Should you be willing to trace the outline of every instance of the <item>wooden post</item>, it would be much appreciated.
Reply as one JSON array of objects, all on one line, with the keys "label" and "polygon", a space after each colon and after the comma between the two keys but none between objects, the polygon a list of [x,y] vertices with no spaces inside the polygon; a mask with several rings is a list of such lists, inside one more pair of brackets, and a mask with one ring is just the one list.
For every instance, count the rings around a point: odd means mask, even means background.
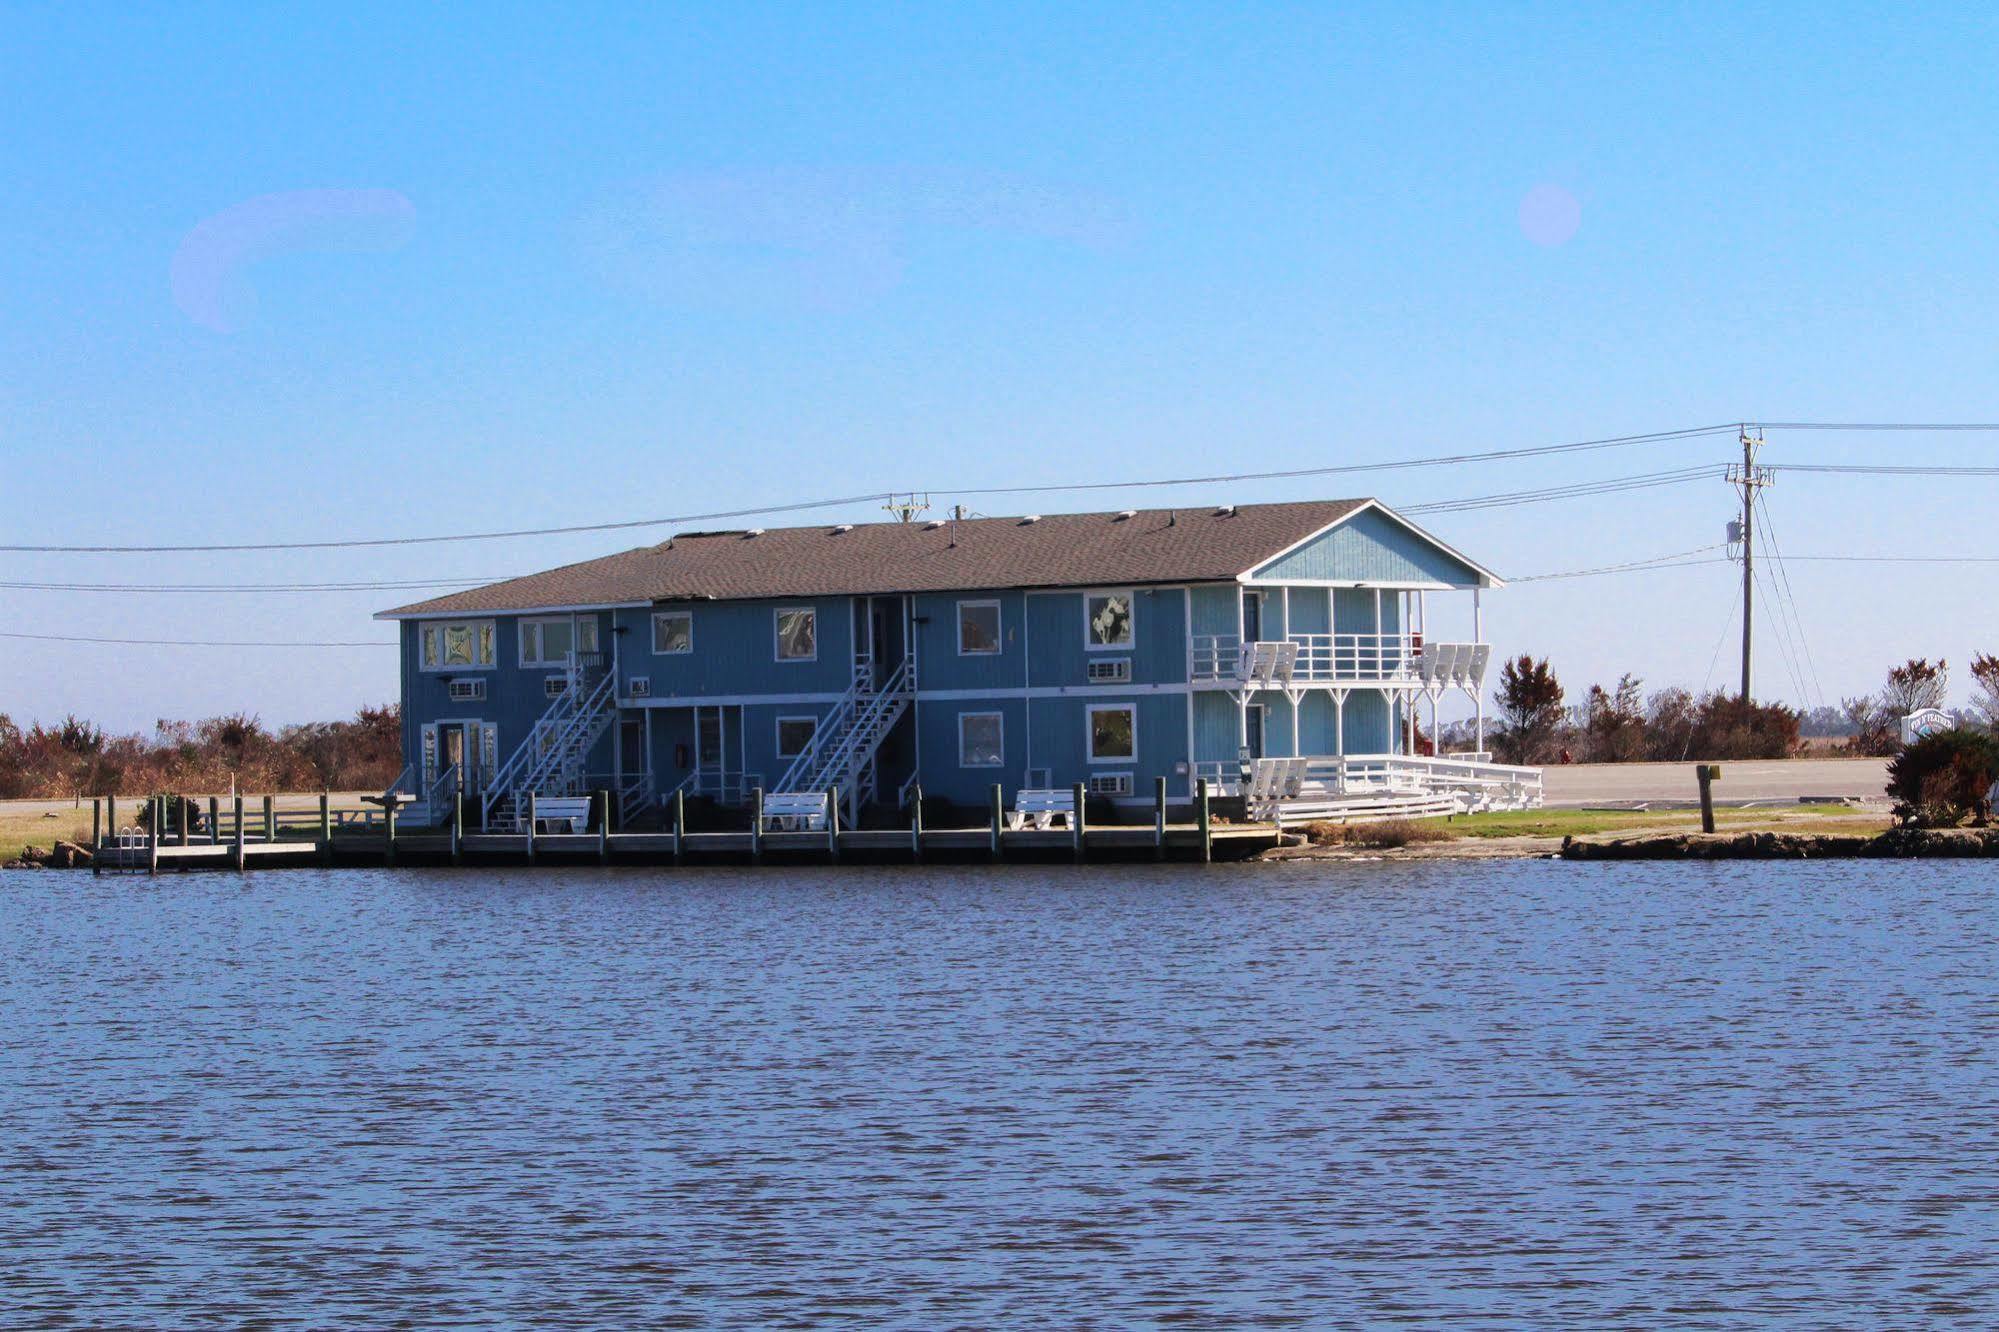
[{"label": "wooden post", "polygon": [[922,791],[919,785],[912,788],[912,809],[911,842],[912,857],[914,862],[922,862],[922,840],[923,830],[922,807]]},{"label": "wooden post", "polygon": [[1711,783],[1721,776],[1720,765],[1701,764],[1696,766],[1696,774],[1699,791],[1702,827],[1703,832],[1713,834],[1716,830]]},{"label": "wooden post", "polygon": [[101,799],[93,798],[92,803],[92,844],[93,856],[102,849],[103,841],[103,827],[102,820],[103,812]]},{"label": "wooden post", "polygon": [[599,791],[599,806],[600,814],[598,832],[598,855],[600,864],[609,863],[609,840],[611,809],[611,793],[607,790]]},{"label": "wooden post", "polygon": [[839,792],[836,787],[827,791],[827,830],[829,859],[836,864],[839,859]]},{"label": "wooden post", "polygon": [[1200,836],[1200,859],[1204,864],[1212,861],[1212,841],[1209,799],[1209,791],[1207,779],[1201,778],[1196,783],[1196,796],[1197,814]]},{"label": "wooden post", "polygon": [[319,844],[317,850],[318,860],[324,866],[332,863],[332,819],[330,805],[330,793],[323,790],[318,799],[319,819]]},{"label": "wooden post", "polygon": [[106,797],[106,828],[111,837],[115,840],[119,831],[117,821],[116,798],[115,793]]},{"label": "wooden post", "polygon": [[452,864],[456,866],[463,864],[464,829],[464,793],[460,791],[455,794],[450,835],[450,852]]},{"label": "wooden post", "polygon": [[385,863],[392,866],[397,862],[397,802],[391,797],[384,803],[385,823]]},{"label": "wooden post", "polygon": [[245,827],[243,815],[243,799],[240,793],[233,798],[233,823],[232,836],[233,850],[232,857],[233,867],[240,872],[246,868],[247,858],[245,848]]},{"label": "wooden post", "polygon": [[165,798],[160,796],[151,796],[149,800],[148,837],[148,874],[157,875],[159,871],[159,850],[162,839]]},{"label": "wooden post", "polygon": [[266,842],[275,842],[277,838],[277,833],[275,813],[275,799],[273,795],[266,795],[263,799],[262,805],[263,823],[263,837]]},{"label": "wooden post", "polygon": [[1079,862],[1084,859],[1084,854],[1086,789],[1083,783],[1077,783],[1072,786],[1073,811],[1071,819],[1073,857]]},{"label": "wooden post", "polygon": [[673,811],[672,818],[673,834],[672,853],[675,866],[681,866],[684,862],[683,842],[685,823],[685,794],[683,789],[676,789],[673,794]]},{"label": "wooden post", "polygon": [[1165,854],[1165,840],[1167,797],[1167,779],[1163,776],[1155,777],[1155,860],[1163,859]]},{"label": "wooden post", "polygon": [[189,812],[193,802],[188,798],[181,796],[173,796],[178,844],[183,847],[189,846],[191,839],[191,832]]},{"label": "wooden post", "polygon": [[208,802],[208,817],[209,845],[220,845],[220,803],[218,797],[211,795]]},{"label": "wooden post", "polygon": [[990,787],[989,800],[990,830],[990,855],[994,861],[1002,859],[1003,793],[1000,784],[994,784]]},{"label": "wooden post", "polygon": [[533,864],[536,859],[537,809],[537,795],[531,792],[527,798],[526,841],[526,859],[529,864]]},{"label": "wooden post", "polygon": [[762,853],[764,790],[760,787],[752,788],[751,798],[751,854],[753,863],[761,863]]}]

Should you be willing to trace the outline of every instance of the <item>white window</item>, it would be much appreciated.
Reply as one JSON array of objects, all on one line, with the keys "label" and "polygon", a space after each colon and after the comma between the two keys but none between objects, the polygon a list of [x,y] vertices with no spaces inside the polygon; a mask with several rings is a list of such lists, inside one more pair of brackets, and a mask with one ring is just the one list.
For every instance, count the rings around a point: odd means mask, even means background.
[{"label": "white window", "polygon": [[572,653],[585,654],[598,652],[598,622],[594,616],[575,617],[565,616],[556,618],[524,619],[519,623],[520,663],[523,667],[561,667],[567,665]]},{"label": "white window", "polygon": [[994,655],[1001,652],[1001,604],[996,599],[957,602],[958,624],[958,650],[960,655]]},{"label": "white window", "polygon": [[692,617],[690,611],[656,612],[652,617],[653,652],[658,655],[673,655],[692,653]]},{"label": "white window", "polygon": [[1084,599],[1086,618],[1086,648],[1093,650],[1130,647],[1133,641],[1133,599],[1130,591],[1088,593]]},{"label": "white window", "polygon": [[776,718],[776,743],[778,758],[794,758],[803,753],[811,744],[816,734],[819,718],[812,716],[789,716]]},{"label": "white window", "polygon": [[1093,705],[1088,708],[1088,757],[1090,762],[1132,762],[1135,757],[1135,705],[1127,704]]},{"label": "white window", "polygon": [[1004,762],[1003,714],[996,712],[966,712],[959,714],[959,763],[961,767],[1001,767]]},{"label": "white window", "polygon": [[816,611],[811,607],[800,608],[781,608],[775,611],[776,659],[780,661],[816,661]]},{"label": "white window", "polygon": [[420,636],[422,670],[492,669],[495,664],[495,626],[492,620],[428,623],[421,626]]}]

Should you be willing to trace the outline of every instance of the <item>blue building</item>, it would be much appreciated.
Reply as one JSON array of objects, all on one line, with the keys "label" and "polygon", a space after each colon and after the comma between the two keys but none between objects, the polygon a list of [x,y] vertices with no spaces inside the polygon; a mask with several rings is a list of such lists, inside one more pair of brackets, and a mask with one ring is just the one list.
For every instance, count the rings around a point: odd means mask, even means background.
[{"label": "blue building", "polygon": [[[1084,785],[1094,795],[1148,805],[1159,776],[1177,801],[1201,778],[1231,792],[1256,758],[1408,755],[1420,705],[1456,688],[1478,700],[1487,662],[1477,601],[1496,576],[1373,499],[683,533],[655,545],[383,612],[401,625],[402,716],[415,817],[463,792],[471,818],[512,823],[525,799],[610,789],[626,821],[640,820],[675,790],[735,805],[751,792],[839,792],[851,819],[873,804],[900,805],[911,790],[982,808],[990,793]],[[1464,643],[1425,641],[1427,598],[1455,591],[1472,597],[1474,633]]]}]

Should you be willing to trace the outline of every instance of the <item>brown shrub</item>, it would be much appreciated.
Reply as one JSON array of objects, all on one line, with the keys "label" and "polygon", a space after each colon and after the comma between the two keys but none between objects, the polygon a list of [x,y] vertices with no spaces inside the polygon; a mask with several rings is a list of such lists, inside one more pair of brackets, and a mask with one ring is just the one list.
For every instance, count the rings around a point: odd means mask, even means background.
[{"label": "brown shrub", "polygon": [[1303,831],[1315,846],[1347,846],[1359,849],[1393,849],[1408,845],[1450,840],[1452,835],[1444,826],[1432,820],[1391,819],[1371,822],[1349,823],[1318,821],[1306,825]]}]

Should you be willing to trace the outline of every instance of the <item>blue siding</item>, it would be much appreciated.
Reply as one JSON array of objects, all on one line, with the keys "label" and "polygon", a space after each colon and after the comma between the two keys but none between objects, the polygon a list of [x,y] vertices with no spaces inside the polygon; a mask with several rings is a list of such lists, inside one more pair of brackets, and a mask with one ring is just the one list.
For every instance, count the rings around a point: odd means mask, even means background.
[{"label": "blue siding", "polygon": [[1133,683],[1178,683],[1187,680],[1185,598],[1179,589],[1140,588],[1133,592],[1133,643],[1129,649],[1085,649],[1084,593],[1037,593],[1026,595],[1027,650],[1030,658],[1030,683],[1036,687],[1086,684],[1089,660],[1131,658]]},{"label": "blue siding", "polygon": [[1236,635],[1240,628],[1238,602],[1240,589],[1238,584],[1227,584],[1195,586],[1188,591],[1195,635]]},{"label": "blue siding", "polygon": [[[1014,592],[988,594],[924,594],[914,598],[915,639],[921,686],[925,689],[1018,689],[1026,682],[1025,613],[1026,594]],[[958,609],[960,601],[998,601],[1000,605],[1000,650],[999,654],[959,656]]]},{"label": "blue siding", "polygon": [[1332,632],[1331,602],[1333,589],[1314,587],[1291,587],[1289,591],[1290,632],[1304,634]]},{"label": "blue siding", "polygon": [[[1001,784],[1008,799],[1022,786],[1027,767],[1028,737],[1025,702],[1019,699],[983,701],[923,701],[918,704],[922,784],[926,797],[941,797],[963,805],[983,805],[993,784]],[[959,764],[958,729],[961,712],[1000,712],[1003,719],[1003,764],[999,767],[964,767]]]},{"label": "blue siding", "polygon": [[1372,508],[1357,515],[1301,547],[1255,570],[1255,577],[1261,581],[1279,582],[1295,580],[1390,583],[1430,583],[1456,587],[1478,586],[1482,581],[1477,571],[1433,542]]},{"label": "blue siding", "polygon": [[[651,610],[630,609],[618,612],[622,674],[626,677],[649,675],[653,699],[754,694],[843,694],[851,684],[855,637],[851,600],[843,596],[772,601],[693,603],[662,606],[659,610],[688,611],[692,617],[692,652],[657,656],[652,650]],[[817,658],[811,661],[777,661],[775,646],[775,613],[779,608],[809,606],[816,610]]]}]

